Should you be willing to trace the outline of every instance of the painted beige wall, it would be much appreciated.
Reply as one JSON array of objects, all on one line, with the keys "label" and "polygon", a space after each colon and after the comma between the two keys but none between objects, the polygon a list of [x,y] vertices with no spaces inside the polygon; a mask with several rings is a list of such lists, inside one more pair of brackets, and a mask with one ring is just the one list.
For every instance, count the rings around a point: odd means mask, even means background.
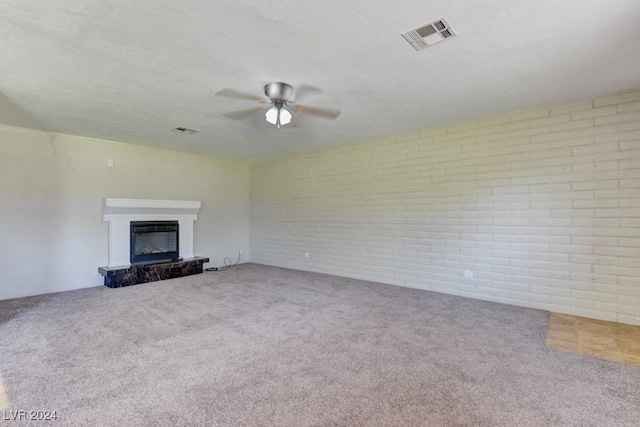
[{"label": "painted beige wall", "polygon": [[[195,224],[194,254],[211,257],[211,265],[221,265],[223,257],[228,256],[235,261],[238,251],[244,251],[246,261],[249,256],[249,164],[109,142],[0,126],[0,299],[47,293],[100,285],[104,282],[96,269],[108,262],[108,224],[102,221],[102,197],[189,200],[202,200],[202,208]],[[114,159],[114,168],[107,167],[107,159]]]},{"label": "painted beige wall", "polygon": [[[582,100],[567,104],[521,112],[393,138],[255,164],[251,165],[251,246],[253,262],[364,279],[597,318],[640,324],[640,90],[610,97]],[[472,270],[474,278],[464,278],[463,270]]]}]

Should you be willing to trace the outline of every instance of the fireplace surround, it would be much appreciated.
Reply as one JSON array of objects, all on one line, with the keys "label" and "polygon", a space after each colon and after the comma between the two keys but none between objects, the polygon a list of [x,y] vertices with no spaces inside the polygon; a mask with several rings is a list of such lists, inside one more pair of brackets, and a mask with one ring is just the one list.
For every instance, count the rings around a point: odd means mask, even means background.
[{"label": "fireplace surround", "polygon": [[[194,238],[194,222],[197,218],[201,205],[200,201],[103,198],[103,220],[109,223],[109,262],[107,266],[97,268],[105,278],[105,285],[111,287],[119,287],[194,274],[202,273],[204,263],[210,262],[208,258],[194,256],[193,246]],[[144,243],[138,244],[138,234]]]},{"label": "fireplace surround", "polygon": [[193,246],[194,232],[194,223],[201,207],[201,201],[156,200],[144,199],[132,199],[104,198],[103,203],[103,220],[109,223],[109,258],[107,267],[127,266],[131,264],[130,250],[131,246],[131,221],[177,221],[179,225],[179,235],[178,240],[179,256],[183,258],[194,258]]}]

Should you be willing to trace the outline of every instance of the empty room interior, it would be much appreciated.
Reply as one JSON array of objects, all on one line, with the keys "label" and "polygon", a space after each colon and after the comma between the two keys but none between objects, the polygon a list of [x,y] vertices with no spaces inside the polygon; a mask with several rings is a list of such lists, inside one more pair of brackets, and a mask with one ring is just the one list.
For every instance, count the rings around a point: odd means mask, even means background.
[{"label": "empty room interior", "polygon": [[0,0],[0,368],[0,420],[5,424],[281,426],[640,426],[640,3],[636,0],[535,1],[249,1],[61,1]]}]

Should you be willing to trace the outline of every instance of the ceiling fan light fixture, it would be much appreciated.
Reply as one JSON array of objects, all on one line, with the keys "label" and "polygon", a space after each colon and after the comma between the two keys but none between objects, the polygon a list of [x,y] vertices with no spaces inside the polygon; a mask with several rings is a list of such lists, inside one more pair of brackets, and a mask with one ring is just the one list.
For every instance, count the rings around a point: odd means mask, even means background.
[{"label": "ceiling fan light fixture", "polygon": [[278,109],[275,105],[273,107],[266,111],[265,115],[266,121],[274,125],[276,125],[278,117]]},{"label": "ceiling fan light fixture", "polygon": [[272,107],[266,111],[265,116],[266,121],[274,125],[279,128],[281,125],[285,125],[290,123],[292,119],[292,114],[281,104],[276,104]]},{"label": "ceiling fan light fixture", "polygon": [[290,123],[292,119],[292,114],[285,108],[281,108],[280,111],[280,123],[281,125],[285,125]]},{"label": "ceiling fan light fixture", "polygon": [[215,96],[245,100],[251,100],[263,104],[267,104],[268,108],[262,107],[257,107],[229,113],[223,114],[224,116],[233,120],[241,120],[253,116],[263,114],[267,122],[279,128],[292,122],[294,113],[296,114],[296,121],[299,114],[314,116],[329,120],[335,120],[340,114],[340,109],[328,109],[305,106],[298,104],[299,96],[309,92],[316,93],[323,93],[320,90],[311,86],[299,85],[297,95],[292,86],[281,82],[277,82],[264,85],[264,92],[268,99],[256,97],[250,94],[239,92],[229,88],[217,92]]}]

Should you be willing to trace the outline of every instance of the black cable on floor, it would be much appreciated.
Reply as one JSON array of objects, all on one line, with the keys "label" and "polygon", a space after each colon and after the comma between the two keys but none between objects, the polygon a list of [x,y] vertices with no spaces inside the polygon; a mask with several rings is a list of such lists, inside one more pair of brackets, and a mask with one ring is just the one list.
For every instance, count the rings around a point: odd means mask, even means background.
[{"label": "black cable on floor", "polygon": [[230,269],[232,267],[238,265],[240,260],[241,260],[242,255],[240,251],[238,254],[238,258],[236,262],[232,264],[230,258],[226,256],[223,260],[224,266],[220,267],[214,267],[206,268],[205,271],[226,271]]}]

